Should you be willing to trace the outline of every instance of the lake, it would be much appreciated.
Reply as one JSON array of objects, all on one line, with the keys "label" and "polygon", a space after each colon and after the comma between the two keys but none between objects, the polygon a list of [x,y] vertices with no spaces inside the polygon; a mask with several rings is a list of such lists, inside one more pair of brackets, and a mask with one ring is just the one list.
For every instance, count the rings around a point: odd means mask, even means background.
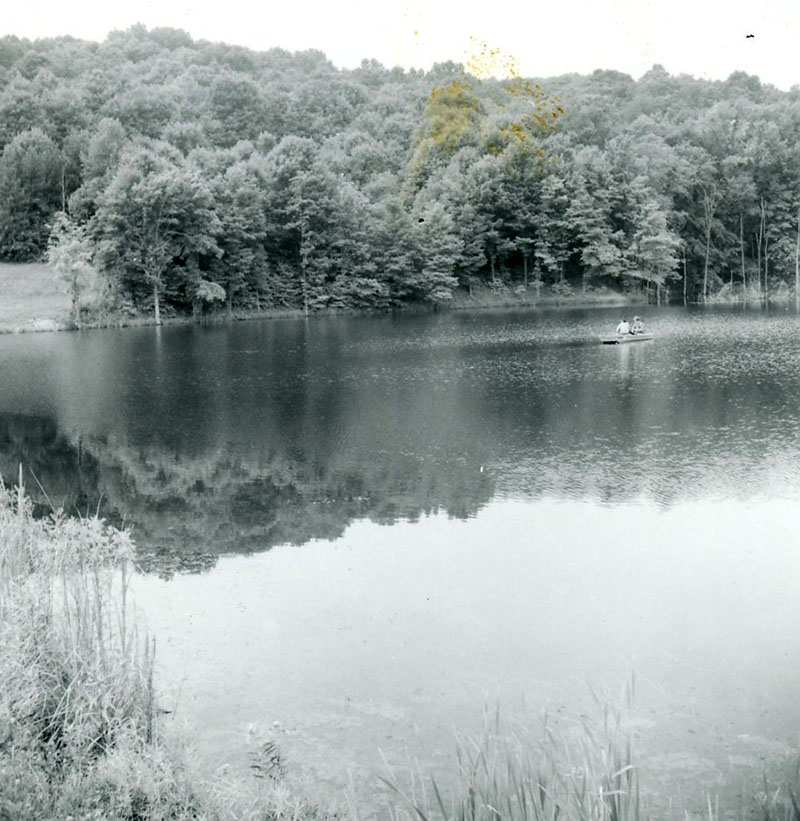
[{"label": "lake", "polygon": [[163,701],[188,728],[199,760],[211,772],[242,769],[256,740],[274,738],[290,768],[334,792],[352,782],[368,803],[379,791],[372,772],[416,760],[423,771],[444,772],[452,761],[454,731],[476,732],[496,702],[512,720],[538,722],[545,711],[568,724],[593,706],[593,692],[614,700],[635,675],[637,742],[650,789],[714,790],[741,767],[779,756],[796,744],[800,723],[800,566],[796,523],[800,506],[800,319],[793,309],[652,307],[643,314],[656,340],[623,346],[600,346],[596,337],[616,326],[621,309],[453,312],[419,316],[291,320],[0,337],[0,472],[9,480],[24,463],[28,488],[39,503],[100,514],[133,530],[142,571],[134,583],[137,602],[156,636]]}]

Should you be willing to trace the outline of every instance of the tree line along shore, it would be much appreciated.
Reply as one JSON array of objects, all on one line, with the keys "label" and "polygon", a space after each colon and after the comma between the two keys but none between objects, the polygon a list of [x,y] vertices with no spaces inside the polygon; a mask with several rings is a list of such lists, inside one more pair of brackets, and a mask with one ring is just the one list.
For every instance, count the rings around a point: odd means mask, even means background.
[{"label": "tree line along shore", "polygon": [[784,297],[797,293],[800,274],[799,88],[783,92],[739,71],[723,82],[672,76],[657,65],[637,81],[614,70],[541,79],[523,78],[507,59],[504,80],[490,77],[496,52],[478,44],[467,66],[444,62],[427,71],[387,68],[369,59],[353,70],[336,69],[320,52],[255,51],[225,44],[195,41],[183,31],[136,26],[95,43],[66,37],[29,41],[10,36],[0,39],[0,262],[50,262],[67,286],[72,322],[90,324],[102,318],[162,317],[279,310],[381,310],[482,298],[486,303],[603,298],[608,293],[628,300],[698,300]]},{"label": "tree line along shore", "polygon": [[[4,294],[0,308],[0,334],[27,332],[74,330],[81,328],[122,327],[135,327],[155,324],[153,312],[133,313],[120,311],[110,304],[102,311],[81,311],[76,317],[63,281],[54,268],[46,263],[0,263],[0,293]],[[641,296],[628,296],[611,289],[596,289],[590,293],[569,296],[541,293],[538,298],[534,290],[475,288],[472,294],[457,290],[447,304],[449,309],[470,309],[512,307],[589,306],[627,305],[641,300]],[[161,323],[177,324],[234,320],[296,318],[304,316],[302,308],[238,306],[229,313],[224,306],[207,307],[198,315],[168,310]],[[395,307],[402,311],[431,311],[431,305],[409,304]],[[370,312],[369,308],[336,308],[337,313],[349,314]],[[328,308],[324,315],[334,312]]]}]

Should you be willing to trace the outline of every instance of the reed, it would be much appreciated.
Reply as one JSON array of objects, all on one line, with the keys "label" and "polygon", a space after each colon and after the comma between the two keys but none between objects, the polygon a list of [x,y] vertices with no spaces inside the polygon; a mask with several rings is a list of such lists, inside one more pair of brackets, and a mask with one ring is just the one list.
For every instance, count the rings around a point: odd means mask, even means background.
[{"label": "reed", "polygon": [[274,743],[264,745],[253,762],[254,779],[203,781],[188,769],[186,752],[159,731],[154,675],[155,643],[141,627],[129,595],[134,549],[128,534],[109,526],[97,517],[69,518],[55,510],[47,518],[35,518],[20,475],[14,490],[0,482],[0,763],[0,821],[23,821],[97,819],[133,821],[204,819],[219,821],[326,821],[333,814],[305,800],[286,779],[282,758]]},{"label": "reed", "polygon": [[[154,642],[139,628],[128,595],[133,549],[129,536],[95,518],[68,518],[57,512],[44,519],[35,519],[21,479],[13,492],[0,481],[0,682],[0,818],[80,817],[82,810],[103,813],[99,817],[132,818],[184,817],[182,809],[194,806],[191,791],[183,782],[180,769],[158,740],[153,682]],[[188,817],[199,817],[193,808]]]},{"label": "reed", "polygon": [[[435,779],[398,778],[393,771],[383,780],[400,804],[389,811],[396,819],[407,814],[419,821],[497,821],[502,818],[517,821],[637,821],[646,817],[640,798],[638,771],[633,760],[631,734],[626,724],[626,710],[603,704],[601,721],[595,724],[584,718],[568,732],[556,731],[546,716],[536,739],[522,726],[506,732],[498,710],[480,738],[467,738],[458,741],[453,785],[445,791]],[[632,698],[633,680],[624,695],[626,702]]]},{"label": "reed", "polygon": [[737,821],[800,821],[800,754],[795,753],[734,773],[718,785],[718,791],[696,796],[702,800],[686,803],[686,797],[649,794],[658,799],[656,807],[650,807],[644,797],[633,740],[633,706],[635,683],[633,675],[624,687],[622,699],[613,704],[595,697],[597,718],[584,717],[568,724],[568,730],[557,730],[546,715],[537,731],[532,732],[525,726],[507,727],[497,708],[479,738],[458,738],[453,772],[442,783],[412,767],[400,772],[387,766],[387,776],[380,779],[387,788],[386,815],[393,821],[612,821]]}]

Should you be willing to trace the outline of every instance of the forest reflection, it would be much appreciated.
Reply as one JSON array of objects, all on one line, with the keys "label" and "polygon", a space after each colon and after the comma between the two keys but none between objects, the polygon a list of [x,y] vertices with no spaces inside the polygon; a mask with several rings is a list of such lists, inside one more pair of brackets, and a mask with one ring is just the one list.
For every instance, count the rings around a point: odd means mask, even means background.
[{"label": "forest reflection", "polygon": [[0,419],[0,473],[13,480],[21,463],[29,492],[43,514],[53,505],[78,515],[99,510],[110,522],[131,527],[137,544],[139,565],[162,574],[211,568],[220,554],[256,552],[280,544],[301,545],[313,539],[338,539],[352,521],[365,518],[387,524],[441,511],[452,517],[468,518],[492,497],[494,480],[480,466],[457,459],[442,461],[386,452],[368,464],[332,454],[320,454],[288,445],[284,450],[271,441],[237,449],[219,447],[202,454],[178,452],[157,444],[137,445],[106,437],[83,436],[75,442],[47,418],[1,414]]},{"label": "forest reflection", "polygon": [[39,503],[82,513],[95,511],[134,530],[143,568],[164,573],[209,568],[220,554],[262,551],[279,544],[301,545],[315,539],[339,539],[350,523],[363,518],[386,524],[436,514],[469,519],[494,498],[584,500],[613,505],[646,500],[665,507],[699,497],[746,498],[792,494],[800,487],[800,347],[795,316],[766,317],[709,312],[699,324],[691,311],[662,310],[660,340],[608,350],[587,340],[604,312],[514,314],[270,323],[77,335],[60,342],[35,342],[0,351],[5,390],[0,397],[0,472],[9,481],[24,464],[28,488]]}]

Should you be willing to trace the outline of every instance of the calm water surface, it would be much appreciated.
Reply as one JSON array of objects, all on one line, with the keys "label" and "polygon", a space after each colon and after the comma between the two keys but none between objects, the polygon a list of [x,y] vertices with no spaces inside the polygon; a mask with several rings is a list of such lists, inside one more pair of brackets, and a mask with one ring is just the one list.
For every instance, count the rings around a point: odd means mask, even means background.
[{"label": "calm water surface", "polygon": [[787,750],[800,732],[800,567],[797,531],[800,489],[800,318],[792,311],[663,308],[647,311],[656,341],[609,347],[595,341],[620,318],[611,310],[458,313],[418,317],[259,322],[212,326],[0,337],[0,470],[8,477],[22,461],[59,505],[102,513],[133,528],[145,574],[136,580],[137,598],[159,640],[162,690],[192,731],[198,754],[210,769],[241,766],[255,738],[275,737],[291,765],[321,783],[341,787],[351,775],[361,791],[369,791],[371,769],[412,756],[434,771],[451,759],[454,729],[477,729],[484,704],[500,700],[509,715],[536,719],[545,709],[570,721],[591,703],[589,688],[616,693],[635,668],[640,749],[652,787],[692,779],[707,789],[737,765]]}]

